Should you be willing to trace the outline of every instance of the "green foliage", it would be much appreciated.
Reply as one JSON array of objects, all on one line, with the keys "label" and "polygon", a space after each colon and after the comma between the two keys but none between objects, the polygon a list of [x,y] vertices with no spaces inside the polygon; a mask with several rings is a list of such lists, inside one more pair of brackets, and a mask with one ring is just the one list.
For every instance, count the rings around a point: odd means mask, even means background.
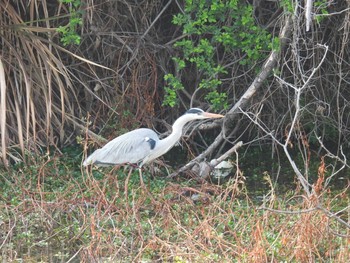
[{"label": "green foliage", "polygon": [[326,15],[330,13],[329,12],[327,8],[329,4],[330,3],[326,0],[319,0],[314,2],[314,6],[316,10],[315,14],[316,13],[319,14],[322,14],[314,16],[317,22],[318,23],[322,22],[326,17],[327,16],[323,16],[321,15]]},{"label": "green foliage", "polygon": [[213,90],[208,93],[206,97],[212,104],[214,109],[218,109],[222,107],[222,105],[225,105],[227,101],[227,94],[225,93],[221,93],[216,90]]},{"label": "green foliage", "polygon": [[164,105],[168,105],[172,107],[176,105],[177,98],[176,91],[184,89],[183,85],[182,84],[179,80],[180,79],[176,78],[173,74],[168,74],[164,76],[164,79],[169,83],[170,87],[168,86],[165,87],[166,96],[165,97],[163,103]]},{"label": "green foliage", "polygon": [[281,4],[285,11],[290,12],[288,13],[293,13],[294,11],[294,1],[292,0],[282,0],[281,3]]},{"label": "green foliage", "polygon": [[60,26],[57,28],[57,32],[58,32],[62,35],[61,40],[61,41],[65,47],[66,46],[70,44],[74,44],[76,45],[80,44],[81,38],[77,33],[77,30],[78,26],[82,25],[82,14],[80,10],[81,2],[80,0],[59,0],[63,3],[69,5],[69,11],[70,15],[69,22],[68,24],[64,26]]},{"label": "green foliage", "polygon": [[[248,4],[244,1],[233,0],[229,1],[212,0],[210,1],[205,0],[193,1],[185,0],[184,12],[174,16],[172,22],[176,25],[182,27],[184,37],[173,45],[181,52],[181,56],[173,58],[178,73],[183,72],[187,68],[194,65],[201,78],[199,84],[199,88],[207,90],[205,99],[217,109],[228,108],[227,94],[219,92],[219,88],[222,83],[221,77],[227,74],[227,69],[217,62],[223,54],[230,54],[234,52],[238,52],[243,55],[240,64],[249,66],[254,64],[265,57],[262,51],[277,49],[279,45],[278,39],[271,39],[271,35],[255,24],[255,20],[253,14],[253,6]],[[164,105],[174,106],[177,101],[176,92],[184,88],[179,79],[170,74],[165,76],[166,84]]]}]

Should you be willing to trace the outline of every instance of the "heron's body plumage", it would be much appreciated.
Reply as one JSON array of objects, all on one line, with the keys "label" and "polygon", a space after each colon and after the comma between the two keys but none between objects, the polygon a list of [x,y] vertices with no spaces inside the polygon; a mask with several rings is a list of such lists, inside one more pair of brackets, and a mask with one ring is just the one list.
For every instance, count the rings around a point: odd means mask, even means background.
[{"label": "heron's body plumage", "polygon": [[85,166],[92,164],[103,166],[116,165],[128,163],[136,164],[140,167],[164,154],[172,148],[180,139],[182,135],[182,130],[185,124],[193,120],[212,118],[220,118],[225,117],[222,115],[204,112],[203,110],[196,108],[192,108],[176,120],[172,127],[172,133],[167,137],[161,140],[160,140],[158,136],[153,130],[145,128],[137,129],[126,133],[114,139],[101,148],[92,153],[82,164]]},{"label": "heron's body plumage", "polygon": [[149,140],[153,140],[156,145],[159,140],[158,136],[153,130],[145,128],[141,128],[126,133],[116,138],[109,142],[102,148],[97,150],[86,159],[83,164],[84,166],[90,164],[96,163],[96,164],[101,166],[106,165],[115,165],[128,163],[139,164],[144,164],[143,161],[154,149],[154,145],[152,148],[152,143],[149,142]]}]

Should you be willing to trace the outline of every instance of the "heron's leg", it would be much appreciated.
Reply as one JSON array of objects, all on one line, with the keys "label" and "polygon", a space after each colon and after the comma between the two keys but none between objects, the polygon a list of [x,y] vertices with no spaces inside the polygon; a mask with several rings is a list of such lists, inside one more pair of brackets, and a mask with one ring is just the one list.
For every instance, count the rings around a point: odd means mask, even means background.
[{"label": "heron's leg", "polygon": [[129,172],[125,181],[124,189],[125,195],[125,199],[128,200],[128,185],[131,174],[134,168],[130,168]]},{"label": "heron's leg", "polygon": [[141,167],[138,168],[139,170],[140,179],[141,185],[144,189],[145,187],[145,185],[143,179],[142,172],[141,168],[142,169]]}]

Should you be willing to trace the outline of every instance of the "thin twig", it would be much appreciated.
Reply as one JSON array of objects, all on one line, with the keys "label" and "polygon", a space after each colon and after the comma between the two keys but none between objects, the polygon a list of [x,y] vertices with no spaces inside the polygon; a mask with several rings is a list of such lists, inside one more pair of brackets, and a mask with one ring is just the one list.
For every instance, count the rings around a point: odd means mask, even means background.
[{"label": "thin twig", "polygon": [[300,210],[296,211],[286,210],[282,210],[274,209],[267,207],[263,206],[256,209],[259,210],[265,210],[276,213],[283,214],[294,214],[309,213],[318,210],[317,206],[309,209]]},{"label": "thin twig", "polygon": [[142,40],[146,35],[147,35],[150,30],[158,20],[160,17],[165,11],[172,2],[172,0],[169,0],[167,4],[164,7],[159,13],[157,17],[155,18],[151,24],[144,33],[141,37]]}]

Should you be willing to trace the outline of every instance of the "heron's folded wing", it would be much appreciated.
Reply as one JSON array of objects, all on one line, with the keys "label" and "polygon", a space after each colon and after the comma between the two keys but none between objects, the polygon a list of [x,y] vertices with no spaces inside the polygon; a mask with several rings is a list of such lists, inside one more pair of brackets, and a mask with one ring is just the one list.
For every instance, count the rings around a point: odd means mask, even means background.
[{"label": "heron's folded wing", "polygon": [[84,165],[95,163],[101,165],[112,165],[128,163],[138,163],[148,156],[152,150],[159,139],[156,133],[149,129],[142,128],[127,133],[120,136],[114,139],[108,143],[102,148],[97,150],[92,154],[84,161]]}]

